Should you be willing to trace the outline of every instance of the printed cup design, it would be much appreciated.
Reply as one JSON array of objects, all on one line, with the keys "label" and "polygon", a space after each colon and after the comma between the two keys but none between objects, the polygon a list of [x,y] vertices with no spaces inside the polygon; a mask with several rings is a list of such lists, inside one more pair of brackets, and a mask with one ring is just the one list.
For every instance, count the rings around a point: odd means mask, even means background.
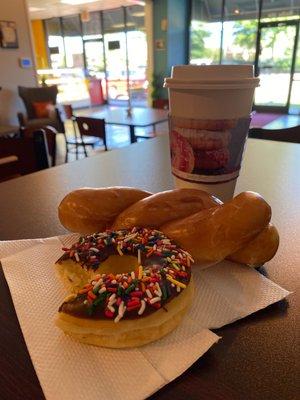
[{"label": "printed cup design", "polygon": [[193,182],[212,183],[225,182],[236,178],[239,173],[245,142],[250,122],[250,117],[235,119],[211,120],[189,119],[170,116],[170,133],[171,153],[172,171],[174,175],[181,179]]}]

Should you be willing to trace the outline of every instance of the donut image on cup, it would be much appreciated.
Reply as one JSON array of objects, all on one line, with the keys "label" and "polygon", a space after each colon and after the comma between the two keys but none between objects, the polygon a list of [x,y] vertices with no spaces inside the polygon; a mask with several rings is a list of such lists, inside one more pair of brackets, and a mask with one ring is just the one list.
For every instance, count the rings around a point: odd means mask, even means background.
[{"label": "donut image on cup", "polygon": [[[230,160],[230,145],[232,137],[231,130],[235,128],[237,121],[232,119],[228,120],[198,120],[174,117],[171,121],[172,124],[171,139],[172,165],[175,170],[188,173],[199,174],[217,175],[225,172]],[[187,160],[192,160],[191,152],[193,155],[193,162],[188,163]]]},{"label": "donut image on cup", "polygon": [[175,130],[171,132],[170,142],[171,140],[171,162],[173,167],[180,171],[188,173],[192,173],[194,169],[195,163],[195,159],[193,149],[190,143],[182,136]]}]

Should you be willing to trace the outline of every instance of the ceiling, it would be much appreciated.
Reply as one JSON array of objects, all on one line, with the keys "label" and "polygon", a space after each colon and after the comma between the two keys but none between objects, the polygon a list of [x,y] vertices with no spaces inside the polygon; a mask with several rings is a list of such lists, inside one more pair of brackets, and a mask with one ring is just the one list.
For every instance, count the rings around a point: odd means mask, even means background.
[{"label": "ceiling", "polygon": [[[27,0],[28,5],[29,9],[30,19],[44,19],[54,17],[76,14],[78,14],[84,11],[96,11],[108,9],[112,9],[117,8],[123,6],[140,5],[144,5],[146,1],[132,0],[98,0],[96,1],[88,0]],[[85,4],[70,5],[72,4],[63,4],[64,1],[72,3],[79,3],[81,2]]]},{"label": "ceiling", "polygon": [[[258,15],[260,4],[260,0],[225,0],[224,15],[224,20],[244,19],[248,18],[250,19],[259,17]],[[289,15],[299,15],[300,11],[300,0],[262,0],[262,18],[267,17],[275,17]],[[211,21],[220,21],[222,18],[222,0],[193,0],[192,5],[192,16],[194,20]]]}]

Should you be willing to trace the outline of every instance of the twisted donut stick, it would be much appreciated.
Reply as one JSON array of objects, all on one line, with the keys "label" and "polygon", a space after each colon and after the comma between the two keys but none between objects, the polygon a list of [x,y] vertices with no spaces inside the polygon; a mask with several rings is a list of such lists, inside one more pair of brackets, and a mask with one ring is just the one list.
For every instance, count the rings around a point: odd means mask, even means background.
[{"label": "twisted donut stick", "polygon": [[[178,189],[152,195],[137,189],[116,187],[103,189],[81,189],[70,193],[63,199],[59,207],[59,217],[63,225],[71,231],[83,233],[91,233],[109,228],[117,229],[138,226],[153,227],[163,230],[164,225],[178,219],[187,224],[198,224],[197,219],[183,220],[202,210],[222,205],[221,201],[205,192],[192,189]],[[227,258],[234,261],[250,265],[260,265],[272,258],[278,249],[279,237],[276,228],[265,223],[259,231],[252,233],[253,241],[249,240],[235,249],[233,254]],[[190,240],[195,240],[191,230],[187,225]],[[248,199],[250,203],[255,200],[257,195],[252,194]],[[225,224],[221,224],[220,231],[228,229]],[[261,204],[266,204],[258,195]],[[242,218],[238,223],[243,225]],[[230,218],[227,223],[231,224]]]},{"label": "twisted donut stick", "polygon": [[85,234],[104,231],[109,227],[117,216],[121,212],[132,204],[150,195],[152,193],[129,187],[109,187],[107,188],[84,188],[73,191],[66,195],[59,205],[58,212],[60,221],[64,227],[73,232],[77,232]]},{"label": "twisted donut stick", "polygon": [[139,201],[133,204],[118,215],[115,220],[112,227],[113,230],[134,228],[134,226],[158,228],[166,223],[176,219],[184,218],[197,212],[203,210],[223,204],[220,200],[215,197],[210,195],[206,192],[195,189],[175,189],[154,194]]},{"label": "twisted donut stick", "polygon": [[176,242],[183,248],[192,254],[196,262],[205,265],[213,264],[221,261],[231,254],[234,253],[257,236],[269,223],[271,216],[271,208],[262,197],[255,193],[251,192],[243,192],[237,196],[231,201],[220,206],[204,210],[185,218],[165,224],[160,228],[165,234]]}]

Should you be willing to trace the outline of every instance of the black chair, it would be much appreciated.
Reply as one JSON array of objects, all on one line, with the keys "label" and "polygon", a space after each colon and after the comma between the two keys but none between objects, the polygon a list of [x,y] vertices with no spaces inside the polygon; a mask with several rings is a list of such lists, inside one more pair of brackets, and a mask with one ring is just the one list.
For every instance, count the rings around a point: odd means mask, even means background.
[{"label": "black chair", "polygon": [[65,119],[70,121],[72,124],[72,132],[67,129],[64,136],[65,136],[66,152],[65,162],[67,162],[69,153],[75,153],[77,161],[79,154],[83,153],[80,151],[82,147],[85,157],[87,157],[87,152],[86,147],[90,146],[94,147],[94,146],[99,140],[98,138],[88,137],[82,137],[80,133],[77,128],[76,118],[73,112],[73,108],[71,104],[65,104],[63,106]]},{"label": "black chair", "polygon": [[51,126],[45,126],[40,129],[30,128],[21,129],[21,137],[26,138],[31,138],[35,135],[37,134],[44,133],[45,135],[48,149],[48,153],[51,159],[51,166],[55,166],[56,164],[56,139],[57,131]]},{"label": "black chair", "polygon": [[300,126],[297,126],[288,128],[280,129],[274,129],[255,128],[251,128],[249,131],[249,138],[263,139],[266,140],[280,141],[296,143],[300,143]]},{"label": "black chair", "polygon": [[[20,96],[24,103],[26,111],[26,116],[22,113],[18,113],[19,124],[21,128],[33,128],[38,129],[44,126],[51,126],[55,128],[59,133],[64,133],[64,125],[61,119],[59,110],[55,107],[58,91],[56,84],[52,86],[36,87],[25,87],[19,86],[18,89],[19,96]],[[43,102],[50,102],[53,106],[53,111],[49,111],[49,115],[47,117],[39,118],[37,117],[34,103],[40,103]]]},{"label": "black chair", "polygon": [[31,138],[0,138],[0,181],[8,180],[15,177],[32,173],[44,169],[49,168],[50,164],[46,136],[44,132],[37,131]]},{"label": "black chair", "polygon": [[86,117],[76,117],[76,121],[79,131],[80,135],[81,145],[85,148],[86,146],[90,146],[94,147],[99,144],[104,146],[105,151],[107,151],[106,131],[105,128],[105,119],[98,119]]}]

